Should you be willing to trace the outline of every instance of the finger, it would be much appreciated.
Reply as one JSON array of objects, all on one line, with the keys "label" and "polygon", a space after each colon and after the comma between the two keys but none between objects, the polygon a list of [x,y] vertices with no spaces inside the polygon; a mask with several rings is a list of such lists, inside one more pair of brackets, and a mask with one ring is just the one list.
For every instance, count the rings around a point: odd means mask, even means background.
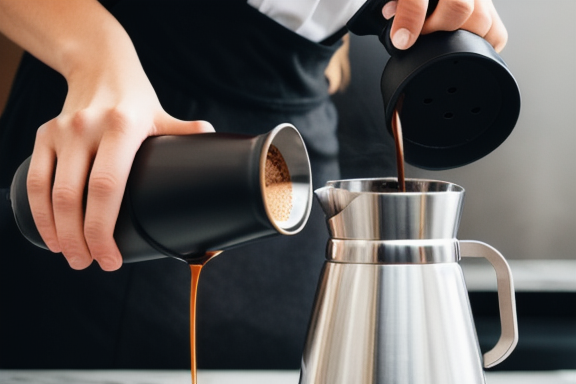
[{"label": "finger", "polygon": [[153,135],[183,135],[199,133],[205,133],[214,132],[214,127],[209,122],[201,120],[191,121],[186,121],[177,119],[167,114],[162,114],[156,118],[154,131]]},{"label": "finger", "polygon": [[121,204],[127,180],[135,154],[141,142],[119,130],[110,130],[103,134],[93,165],[89,178],[86,211],[84,226],[84,235],[91,254],[103,270],[108,271],[116,270],[122,266],[122,257],[114,239],[114,230]]},{"label": "finger", "polygon": [[474,0],[440,0],[436,8],[426,21],[422,30],[423,34],[439,31],[453,31],[459,29],[470,17],[474,11]]},{"label": "finger", "polygon": [[389,20],[390,19],[395,16],[397,9],[397,7],[398,1],[394,0],[386,3],[382,9],[382,13],[385,19]]},{"label": "finger", "polygon": [[478,35],[484,38],[491,28],[493,23],[493,19],[492,15],[490,11],[490,5],[483,0],[476,0],[474,7],[474,11],[465,23],[462,24],[460,28],[469,31]]},{"label": "finger", "polygon": [[492,16],[492,22],[491,27],[484,37],[494,48],[496,52],[501,52],[504,48],[507,43],[508,39],[508,33],[506,28],[504,24],[494,8],[491,12]]},{"label": "finger", "polygon": [[398,49],[404,50],[412,46],[420,34],[426,15],[428,0],[398,0],[394,19],[391,30],[391,40],[394,46]]},{"label": "finger", "polygon": [[27,177],[27,191],[30,207],[35,224],[42,239],[46,245],[51,251],[56,253],[61,251],[56,230],[53,213],[52,200],[52,189],[55,164],[55,154],[52,149],[48,146],[43,137],[46,127],[41,127],[38,131],[37,135]]},{"label": "finger", "polygon": [[59,154],[52,194],[53,207],[55,224],[61,249],[71,268],[76,269],[84,269],[92,263],[92,258],[84,237],[84,194],[91,161],[91,156],[89,152],[76,147],[67,147],[67,150]]}]

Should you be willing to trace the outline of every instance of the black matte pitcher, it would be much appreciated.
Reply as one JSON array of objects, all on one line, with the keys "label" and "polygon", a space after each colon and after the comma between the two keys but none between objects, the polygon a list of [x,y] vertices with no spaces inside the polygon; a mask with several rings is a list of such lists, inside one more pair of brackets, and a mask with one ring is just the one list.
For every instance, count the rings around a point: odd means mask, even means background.
[{"label": "black matte pitcher", "polygon": [[[125,262],[140,261],[169,256],[189,262],[202,257],[208,252],[226,249],[276,234],[291,235],[298,233],[306,223],[311,209],[312,189],[310,163],[304,143],[297,129],[289,124],[282,124],[265,134],[256,136],[221,133],[210,133],[181,136],[151,137],[144,141],[134,160],[115,230],[114,237]],[[29,206],[26,185],[30,158],[18,168],[9,193],[18,228],[26,238],[37,246],[47,248],[37,230]],[[275,201],[266,195],[267,159],[272,149],[280,153],[289,175],[290,190],[286,197],[290,199],[285,218],[273,215]]]}]

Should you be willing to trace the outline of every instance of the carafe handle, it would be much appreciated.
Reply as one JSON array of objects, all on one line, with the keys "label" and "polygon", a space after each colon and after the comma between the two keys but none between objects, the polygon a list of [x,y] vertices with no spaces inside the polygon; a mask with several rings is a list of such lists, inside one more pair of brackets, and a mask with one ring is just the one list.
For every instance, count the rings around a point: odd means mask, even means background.
[{"label": "carafe handle", "polygon": [[478,241],[466,240],[459,242],[460,246],[460,255],[463,257],[484,257],[491,263],[496,273],[497,279],[497,288],[501,326],[501,335],[496,345],[489,351],[484,354],[484,368],[490,368],[500,363],[508,357],[514,349],[518,341],[518,330],[515,299],[513,281],[511,271],[507,262],[501,253],[490,245]]}]

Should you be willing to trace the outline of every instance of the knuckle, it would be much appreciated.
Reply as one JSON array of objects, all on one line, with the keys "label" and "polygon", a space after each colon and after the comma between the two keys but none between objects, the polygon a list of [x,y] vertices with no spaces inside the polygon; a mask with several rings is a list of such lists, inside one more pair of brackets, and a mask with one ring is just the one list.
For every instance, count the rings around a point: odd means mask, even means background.
[{"label": "knuckle", "polygon": [[475,13],[473,17],[474,19],[474,23],[477,29],[472,31],[478,34],[483,37],[489,32],[492,27],[493,22],[491,14],[488,12],[482,10]]},{"label": "knuckle", "polygon": [[[38,211],[35,211],[33,217],[34,217],[34,221],[38,229],[41,231],[46,228],[50,228],[52,225],[52,218],[50,214],[46,211],[42,210]],[[48,241],[52,240],[56,240],[58,239],[54,239],[50,238],[44,239]]]},{"label": "knuckle", "polygon": [[75,134],[83,135],[87,130],[89,125],[90,119],[88,110],[79,110],[73,113],[70,119],[70,127]]},{"label": "knuckle", "polygon": [[112,132],[122,133],[126,132],[127,128],[134,124],[134,119],[127,113],[119,108],[115,107],[113,108],[109,108],[104,114],[104,119],[107,125],[108,129]]},{"label": "knuckle", "polygon": [[45,181],[45,177],[39,172],[30,169],[28,173],[26,184],[27,184],[27,190],[29,195],[34,195],[41,194],[48,190],[49,186]]},{"label": "knuckle", "polygon": [[91,250],[95,250],[101,248],[103,243],[107,240],[108,236],[104,223],[94,220],[87,220],[84,227],[84,236],[88,245]]},{"label": "knuckle", "polygon": [[68,184],[56,184],[53,189],[52,193],[52,197],[54,209],[58,210],[67,211],[74,209],[78,204],[81,199],[82,193]]},{"label": "knuckle", "polygon": [[464,16],[466,19],[473,14],[474,10],[474,2],[470,0],[453,0],[447,4],[451,12],[451,13]]},{"label": "knuckle", "polygon": [[37,129],[36,134],[36,141],[45,142],[49,140],[50,139],[51,131],[52,131],[55,124],[54,120],[52,120],[42,125]]},{"label": "knuckle", "polygon": [[89,183],[89,187],[88,192],[90,196],[103,197],[108,196],[113,193],[119,188],[120,184],[116,176],[110,172],[104,171],[98,171],[91,174]]}]

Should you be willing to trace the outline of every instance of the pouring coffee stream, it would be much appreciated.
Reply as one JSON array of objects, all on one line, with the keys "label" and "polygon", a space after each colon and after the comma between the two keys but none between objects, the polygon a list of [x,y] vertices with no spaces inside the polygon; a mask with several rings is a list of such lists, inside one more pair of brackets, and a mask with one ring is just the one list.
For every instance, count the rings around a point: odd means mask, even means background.
[{"label": "pouring coffee stream", "polygon": [[196,259],[192,259],[188,261],[191,274],[190,287],[190,343],[191,375],[191,384],[197,384],[197,366],[196,343],[196,306],[199,280],[201,271],[206,263],[223,252],[224,251],[213,251],[211,252],[206,252],[206,254]]},{"label": "pouring coffee stream", "polygon": [[405,174],[404,151],[402,128],[400,117],[400,112],[404,95],[402,95],[399,100],[394,109],[391,125],[391,129],[395,143],[396,159],[397,166],[398,188],[399,192],[406,192]]}]

